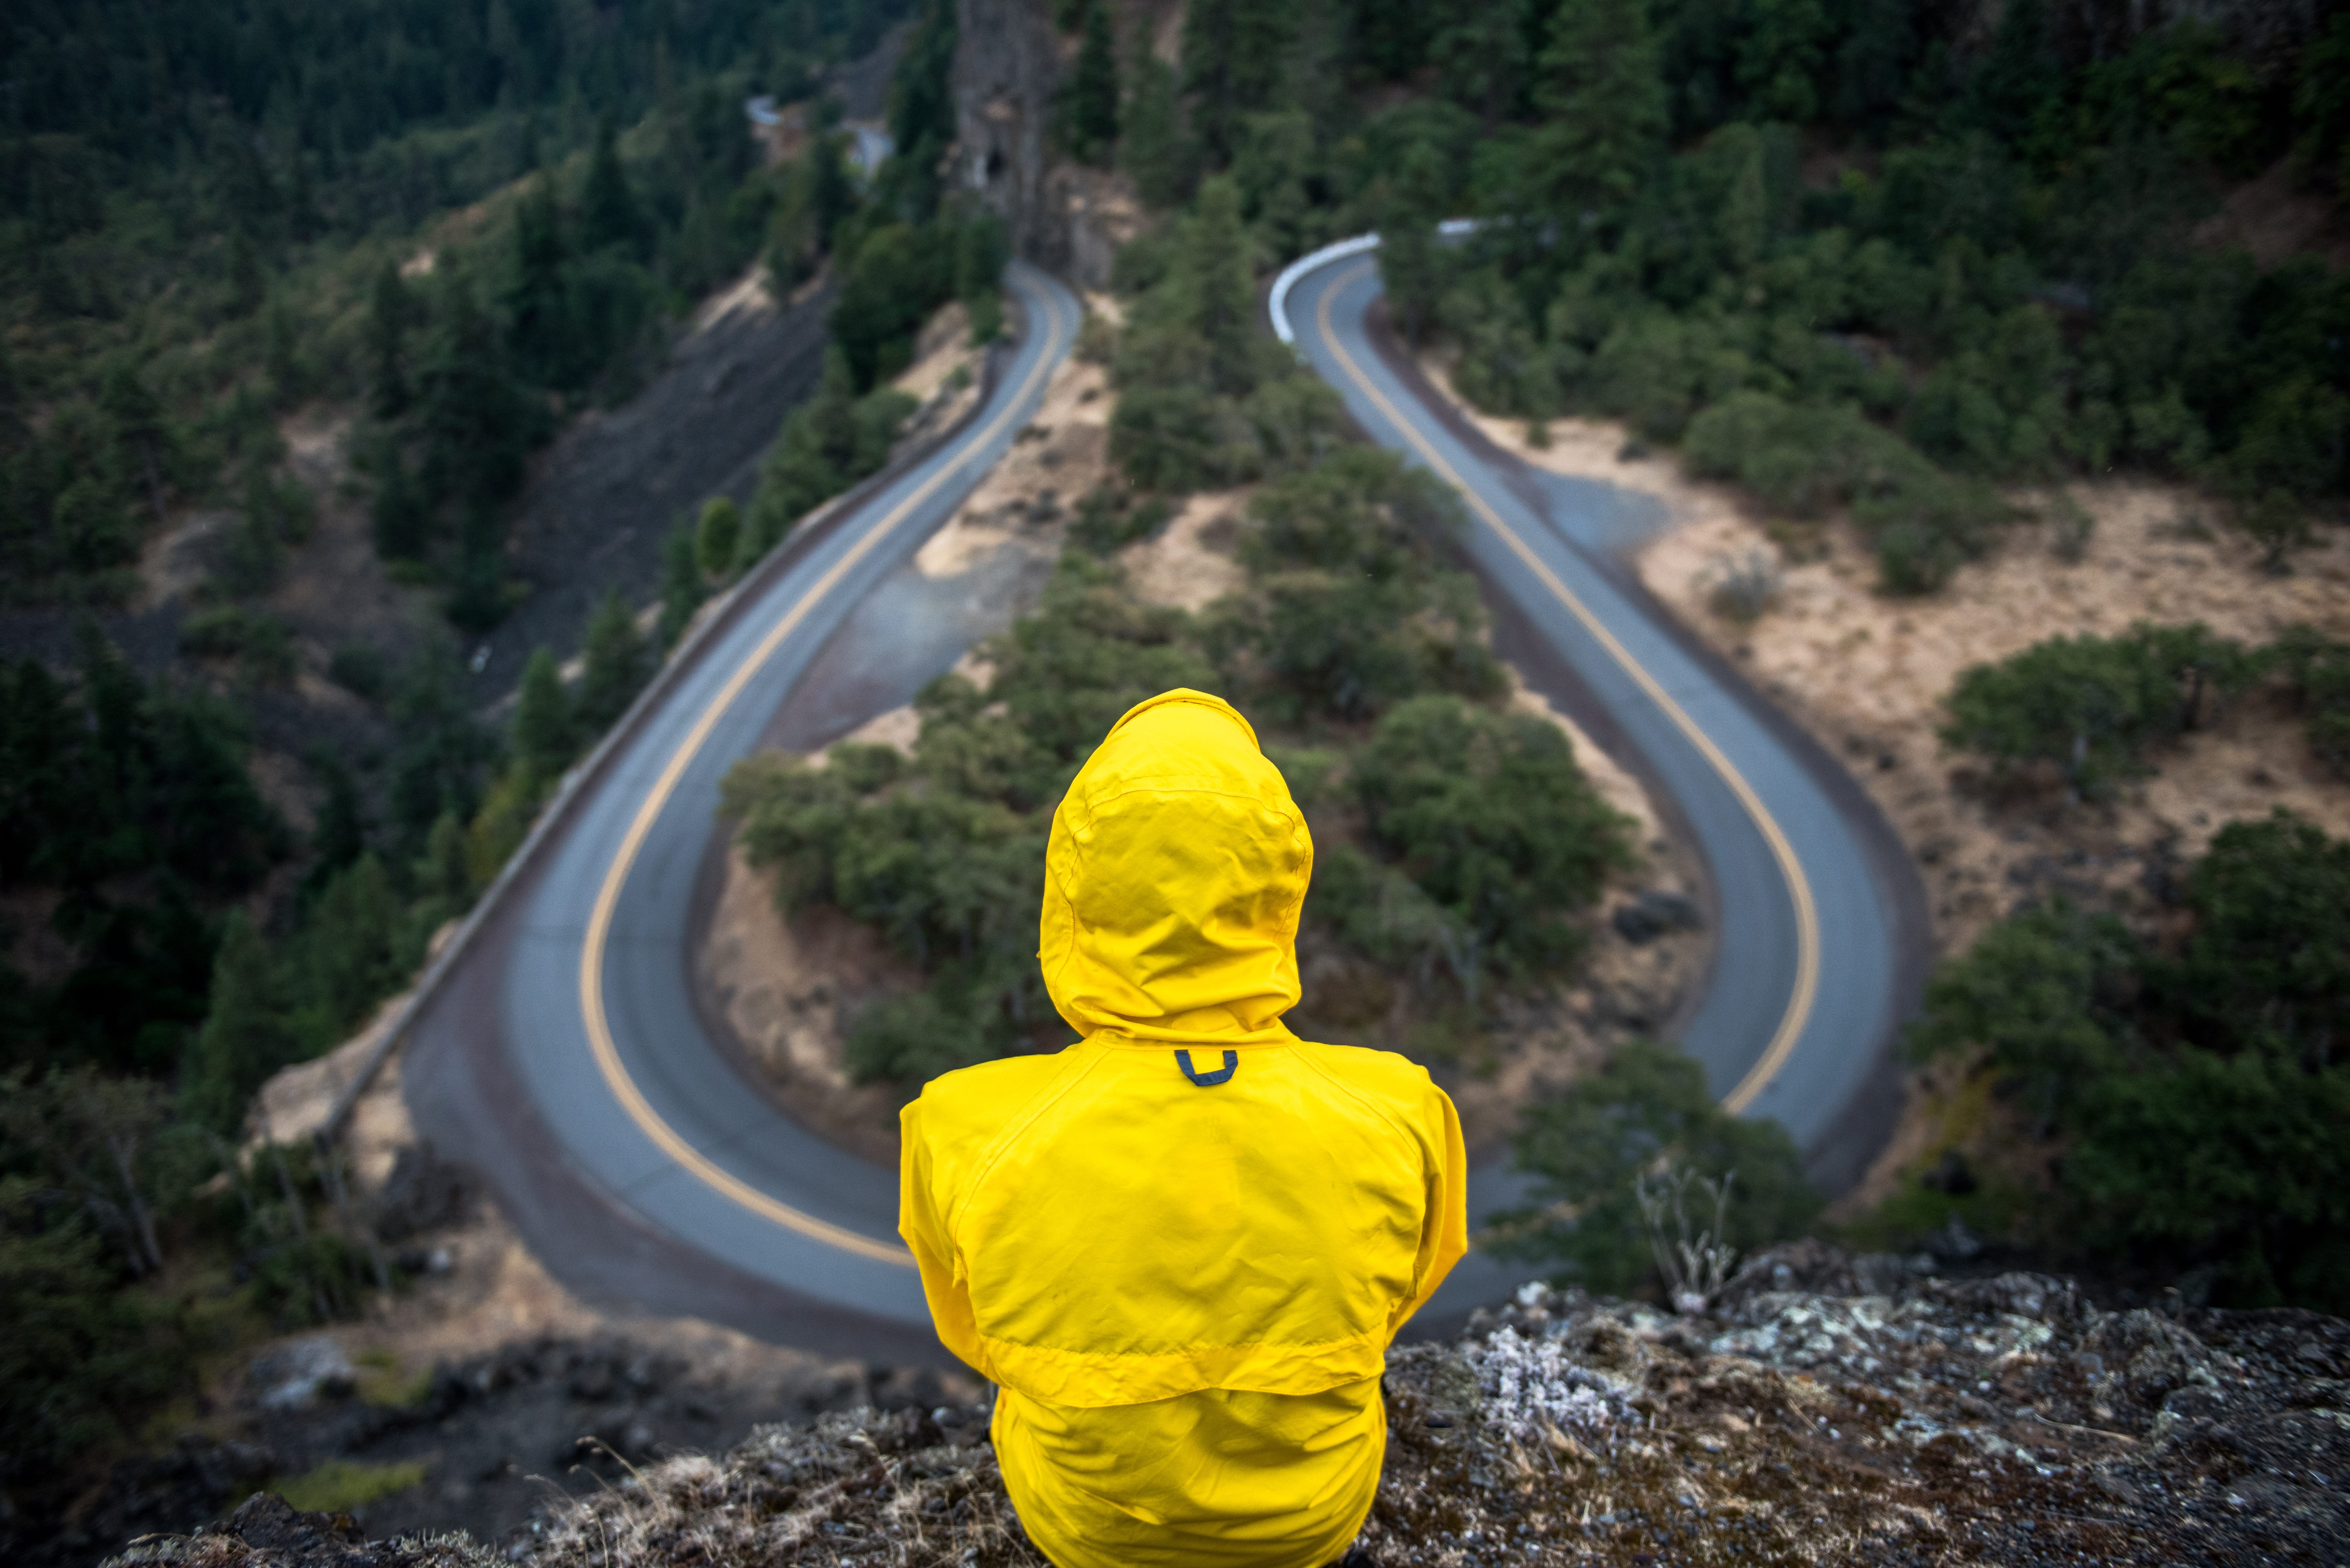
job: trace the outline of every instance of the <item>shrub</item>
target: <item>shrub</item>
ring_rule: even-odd
[[[1792,404],[1768,393],[1743,389],[1706,409],[1690,422],[1683,454],[1692,471],[1701,476],[1731,479],[1755,492],[1769,506],[1800,518],[1817,518],[1831,508],[1922,480],[1931,471],[1904,441],[1847,409]]]
[[[1425,893],[1461,923],[1467,950],[1459,967],[1473,992],[1475,976],[1490,965],[1507,971],[1538,970],[1558,964],[1579,949],[1583,938],[1567,918],[1593,902],[1608,871],[1631,862],[1629,822],[1605,804],[1584,778],[1565,733],[1530,714],[1483,710],[1453,697],[1431,696],[1409,701],[1381,720],[1354,768],[1355,787],[1375,844],[1395,857]]]
[[[1819,1212],[1820,1201],[1804,1177],[1800,1155],[1783,1128],[1773,1121],[1741,1119],[1720,1109],[1707,1090],[1702,1068],[1671,1046],[1635,1040],[1618,1048],[1600,1072],[1577,1081],[1562,1094],[1527,1106],[1515,1142],[1516,1165],[1534,1178],[1534,1206],[1494,1218],[1500,1254],[1554,1265],[1558,1277],[1600,1293],[1628,1293],[1648,1274],[1651,1256],[1635,1190],[1635,1179],[1664,1164],[1712,1180],[1735,1172],[1723,1241],[1749,1250],[1800,1233]]]
[[[2133,998],[2139,948],[2119,921],[2062,903],[2013,916],[1987,931],[1968,952],[1941,965],[1928,985],[1922,1015],[1907,1030],[1906,1049],[1918,1061],[1985,1048],[2002,1070],[2019,1075],[2043,1127],[2074,1106],[2089,1085],[2117,1064],[2126,1009]]]
[[[926,990],[875,1002],[859,1014],[844,1045],[844,1062],[852,1082],[859,1084],[889,1079],[912,1085],[995,1056],[986,1031],[968,1009],[948,1007],[932,990]]]
[[[2060,637],[2033,645],[2005,659],[1965,670],[1945,701],[1952,720],[1940,732],[1946,745],[1976,751],[2006,766],[2038,762],[2058,765],[2075,793],[2095,794],[2112,778],[2140,770],[2146,746],[2200,723],[2208,694],[2223,700],[2250,682],[2258,664],[2236,644],[2215,636],[2199,623],[2168,628],[2140,623],[2120,638]]]
[[[2350,776],[2350,646],[2325,638],[2304,625],[2288,628],[2273,647],[2272,655],[2282,671],[2289,689],[2303,706],[2308,741],[2314,753],[2338,773]]]
[[[182,1389],[192,1376],[188,1346],[170,1319],[137,1293],[119,1290],[116,1272],[101,1262],[100,1241],[74,1217],[57,1213],[29,1179],[0,1176],[0,1422],[5,1422],[11,1460],[21,1466],[44,1467],[71,1460],[95,1445],[123,1437],[145,1407]]]

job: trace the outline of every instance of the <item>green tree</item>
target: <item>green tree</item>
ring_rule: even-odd
[[[1428,47],[1429,61],[1438,69],[1448,97],[1491,126],[1510,116],[1524,86],[1529,60],[1526,0],[1448,0],[1431,8],[1432,35]]]
[[[181,1105],[190,1119],[224,1136],[236,1135],[252,1095],[271,1074],[302,1056],[302,1042],[294,1026],[291,1001],[277,961],[265,939],[240,910],[231,912],[224,928],[211,985],[211,1008],[182,1066]]]
[[[1192,98],[1191,125],[1215,163],[1228,163],[1236,151],[1243,115],[1267,107],[1279,83],[1293,17],[1286,9],[1235,0],[1195,0],[1185,8],[1181,49],[1185,88]]]
[[[1818,0],[1759,0],[1748,9],[1750,24],[1739,46],[1735,70],[1736,79],[1762,117],[1801,125],[1815,120],[1820,111],[1819,84],[1835,32],[1826,7]]]
[[[590,252],[613,247],[633,255],[641,243],[643,221],[618,153],[618,127],[608,113],[599,120],[587,181],[581,197],[580,218],[582,246]]]
[[[1626,1293],[1649,1272],[1650,1253],[1635,1193],[1635,1179],[1668,1166],[1717,1180],[1734,1174],[1723,1241],[1746,1251],[1801,1233],[1821,1209],[1793,1141],[1776,1122],[1735,1117],[1712,1102],[1700,1066],[1671,1046],[1637,1040],[1617,1048],[1602,1070],[1526,1108],[1515,1141],[1516,1165],[1534,1178],[1534,1205],[1492,1221],[1503,1239],[1494,1251],[1555,1266],[1560,1277],[1596,1293]]]
[[[2350,1071],[2339,1066],[2314,1073],[2259,1052],[2228,1054],[2186,1046],[2148,1070],[2112,1075],[2097,1083],[2083,1108],[2064,1166],[2065,1183],[2088,1207],[2088,1236],[2104,1250],[2148,1255],[2173,1265],[2200,1258],[2221,1266],[2224,1298],[2247,1307],[2304,1303],[2333,1312],[2350,1304]]]
[[[228,256],[228,287],[224,302],[226,312],[233,319],[249,317],[261,306],[266,292],[266,283],[257,246],[241,223],[230,232]]]
[[[1943,962],[1928,984],[1923,1012],[1906,1033],[1907,1048],[1915,1060],[1957,1055],[1981,1047],[2002,1071],[2017,1075],[2043,1129],[2057,1125],[2101,1079],[2119,1067],[2141,950],[2118,920],[2061,901],[2009,918],[1986,932],[1964,955]]]
[[[1451,278],[1451,256],[1438,232],[1452,196],[1444,155],[1430,142],[1417,141],[1407,151],[1380,225],[1379,266],[1388,296],[1409,342],[1419,345]]]
[[[108,373],[100,395],[100,407],[112,427],[115,440],[126,447],[135,462],[158,525],[164,522],[163,474],[175,452],[175,444],[160,401],[131,363],[119,361]]]
[[[543,173],[532,181],[515,205],[511,282],[506,289],[505,306],[513,362],[523,378],[543,386],[560,387],[575,383],[577,335],[567,296],[565,244],[551,178]]]
[[[695,556],[701,570],[706,576],[723,578],[732,573],[739,550],[743,519],[732,498],[721,495],[708,500],[702,508],[695,532]]]
[[[1661,150],[1669,116],[1659,54],[1644,0],[1560,0],[1547,44],[1536,64],[1535,99],[1545,119],[1536,137],[1538,181],[1552,211],[1574,220],[1587,209],[1611,210],[1626,203]]]
[[[1084,15],[1082,40],[1068,88],[1066,109],[1071,149],[1083,161],[1107,163],[1118,137],[1119,92],[1112,25],[1107,0],[1087,0]]]
[[[396,418],[407,410],[411,397],[407,365],[407,338],[417,307],[394,263],[387,257],[376,274],[366,327],[367,350],[371,371],[370,406],[379,418]]]
[[[504,501],[520,483],[531,423],[523,398],[498,348],[498,341],[478,307],[470,281],[453,270],[448,270],[419,376],[420,422],[425,444],[421,476],[428,495],[453,498],[474,509],[488,508]]]
[[[1137,191],[1146,205],[1160,211],[1177,206],[1189,195],[1196,162],[1193,147],[1184,130],[1177,78],[1172,67],[1151,53],[1148,36],[1138,36],[1134,63],[1128,74],[1131,85],[1121,123],[1119,163],[1135,179]]]
[[[581,732],[598,737],[622,715],[650,673],[647,646],[634,614],[614,588],[608,590],[588,623],[584,667],[575,707]]]
[[[187,1344],[167,1315],[151,1307],[143,1295],[116,1289],[116,1276],[100,1260],[100,1242],[74,1219],[52,1219],[36,1184],[19,1176],[0,1176],[0,1319],[10,1326],[0,1337],[0,1418],[10,1434],[10,1452],[16,1464],[43,1469],[69,1462],[91,1449],[124,1436],[151,1407],[188,1386],[192,1371]]]
[[[2226,1050],[2266,1050],[2314,1071],[2350,1056],[2350,841],[2334,840],[2315,826],[2279,808],[2267,819],[2230,823],[2217,834],[2188,880],[2187,901],[2196,923],[2176,961],[2151,966],[2157,993],[2190,1035],[2207,1045]]]
[[[1972,667],[1962,673],[1945,701],[1952,720],[1940,732],[1946,745],[1978,752],[2006,766],[2039,763],[2057,765],[2075,793],[2094,794],[2111,778],[2139,770],[2145,747],[2198,723],[2208,696],[2224,697],[2247,683],[2254,667],[2240,648],[2197,625],[2164,628],[2139,622],[2120,638],[2060,637],[2037,643],[1997,663]]]
[[[663,649],[675,649],[698,607],[706,600],[709,591],[699,552],[698,530],[681,517],[664,542],[661,610],[657,630],[657,641]],[[742,565],[748,531],[737,526],[734,554],[720,570],[730,576]]]
[[[569,699],[553,654],[544,647],[535,649],[525,665],[511,730],[511,747],[516,761],[533,779],[544,784],[559,777],[577,752],[576,729]]]
[[[405,910],[395,895],[384,866],[369,852],[330,880],[307,912],[298,945],[301,982],[307,992],[314,1045],[321,1047],[338,1043],[367,1018],[374,1005],[398,987],[403,979],[398,954]]]
[[[1461,969],[1471,976],[1488,966],[1515,972],[1550,968],[1578,950],[1582,938],[1568,918],[1592,902],[1610,870],[1631,863],[1629,824],[1598,797],[1576,763],[1571,743],[1560,729],[1527,714],[1488,711],[1452,697],[1429,696],[1404,702],[1379,722],[1354,766],[1354,784],[1375,845],[1395,857],[1430,897],[1461,919],[1473,944]]]

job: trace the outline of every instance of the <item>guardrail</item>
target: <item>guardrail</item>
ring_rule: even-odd
[[[1381,242],[1378,234],[1374,232],[1329,244],[1289,264],[1276,278],[1270,294],[1269,307],[1274,334],[1283,344],[1295,350],[1295,335],[1287,317],[1286,303],[1289,293],[1305,275],[1327,263],[1376,249]],[[1449,240],[1462,237],[1475,231],[1481,220],[1459,218],[1443,221],[1438,226],[1439,234]]]
[[[781,543],[738,582],[712,599],[679,645],[586,757],[567,772],[525,836],[394,1012],[353,1077],[342,1087],[328,1116],[313,1136],[324,1146],[338,1141],[358,1103],[428,1003],[435,996],[484,921],[566,817],[586,782],[597,776],[616,748],[633,732],[645,712],[665,697],[721,629],[811,546],[836,518],[960,436],[984,409],[997,384],[1003,360],[1017,346],[1017,337],[996,344],[986,355],[979,394],[964,415],[848,489],[802,515]]]

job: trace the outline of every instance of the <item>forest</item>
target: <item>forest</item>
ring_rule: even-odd
[[[809,510],[881,465],[912,402],[886,386],[935,307],[961,296],[983,337],[1000,331],[1001,224],[941,202],[936,151],[951,128],[952,6],[744,6],[683,18],[663,8],[623,7],[597,20],[498,4],[382,5],[324,19],[286,8],[24,8],[0,21],[10,88],[0,119],[0,595],[10,607],[80,615],[70,659],[0,661],[0,1288],[9,1488],[134,1437],[150,1414],[186,1397],[202,1358],[259,1331],[346,1315],[397,1271],[338,1214],[341,1173],[307,1144],[235,1159],[258,1084],[344,1040],[420,969],[430,940],[493,882],[563,774],[622,712],[707,598],[756,564]],[[747,509],[722,498],[671,525],[655,625],[614,594],[590,618],[574,679],[539,649],[503,723],[476,713],[457,639],[509,613],[504,530],[530,452],[578,411],[620,400],[659,369],[676,322],[699,297],[756,265],[783,293],[823,275],[835,289],[823,385],[786,418]],[[294,649],[265,600],[312,535],[320,502],[287,465],[281,420],[315,407],[354,412],[349,441],[380,559],[437,609],[404,647],[337,649],[328,674],[373,713],[386,740],[352,755],[320,743],[300,759],[311,821],[299,831],[255,774],[254,712],[294,687]],[[109,641],[99,620],[134,592],[133,558],[172,513],[224,506],[232,521],[165,670],[144,672]],[[875,48],[893,26],[902,36],[890,127],[917,156],[856,176],[823,72]],[[806,105],[812,130],[796,157],[764,167],[740,105],[753,88]]]

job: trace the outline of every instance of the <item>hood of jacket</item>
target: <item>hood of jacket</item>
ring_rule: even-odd
[[[1222,698],[1180,688],[1141,702],[1124,714],[1076,775],[1054,815],[1047,849],[1039,956],[1044,979],[1059,1014],[1081,1034],[1216,1045],[1284,1043],[1295,1038],[1279,1019],[1301,996],[1295,940],[1314,861],[1310,833],[1279,772],[1263,754],[1250,723]]]

